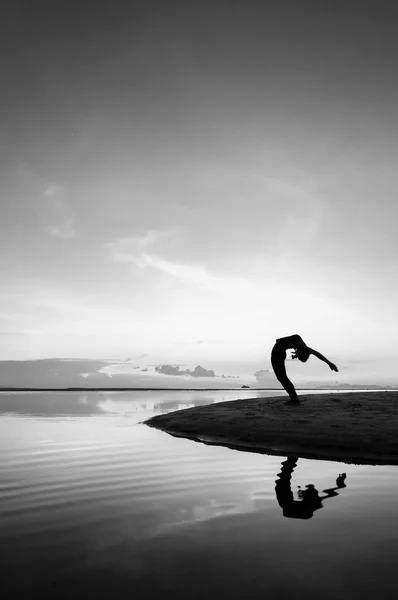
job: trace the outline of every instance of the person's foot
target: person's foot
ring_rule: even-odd
[[[301,404],[300,401],[296,400],[298,401],[292,400],[290,400],[285,402],[286,405],[294,405],[296,406]]]

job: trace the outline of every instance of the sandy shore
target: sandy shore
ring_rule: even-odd
[[[152,417],[146,424],[172,434],[211,444],[219,444],[238,449],[283,456],[296,455],[305,458],[332,460],[358,464],[398,464],[398,391],[388,392],[362,392],[335,394],[300,395],[301,406],[290,406],[285,404],[286,398],[282,397],[242,399],[186,409]]]

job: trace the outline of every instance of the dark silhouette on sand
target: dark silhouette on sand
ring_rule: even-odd
[[[299,488],[298,495],[301,500],[295,500],[291,487],[291,479],[293,472],[297,465],[298,457],[289,457],[282,464],[281,470],[275,483],[275,489],[277,500],[283,512],[283,515],[288,518],[307,519],[311,518],[316,510],[323,508],[322,501],[328,498],[339,495],[336,490],[346,487],[345,481],[346,477],[345,473],[340,474],[337,478],[335,487],[323,490],[326,495],[320,497],[316,488],[311,484],[306,485],[304,490]]]
[[[328,365],[330,369],[337,372],[338,370],[337,366],[331,362],[319,352],[307,346],[299,334],[293,335],[277,339],[271,353],[271,363],[274,371],[277,378],[289,395],[291,399],[286,404],[300,404],[296,391],[293,384],[287,376],[285,362],[287,349],[292,349],[296,352],[292,353],[292,359],[298,359],[302,362],[306,362],[312,354]]]

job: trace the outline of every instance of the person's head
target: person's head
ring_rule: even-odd
[[[302,362],[306,362],[308,359],[310,355],[310,353],[307,349],[299,347],[300,348],[297,348],[293,356],[294,359],[298,359]]]

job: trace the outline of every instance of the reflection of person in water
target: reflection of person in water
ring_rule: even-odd
[[[277,378],[289,395],[291,399],[286,404],[300,404],[296,391],[293,384],[287,376],[285,365],[286,353],[287,349],[293,349],[292,358],[298,359],[302,362],[306,362],[311,355],[315,356],[320,360],[326,363],[334,371],[338,371],[337,366],[331,362],[320,353],[306,345],[302,338],[297,334],[286,337],[277,339],[271,353],[271,363],[274,371]]]
[[[281,471],[277,480],[275,488],[277,500],[283,511],[283,515],[289,518],[308,519],[312,517],[315,511],[323,507],[322,501],[328,498],[339,495],[336,490],[346,487],[345,483],[346,475],[345,473],[340,474],[336,481],[336,487],[323,490],[326,495],[320,496],[316,488],[311,484],[307,485],[305,490],[299,490],[298,495],[301,500],[295,500],[291,487],[291,478],[294,470],[297,465],[298,457],[288,458],[282,463]]]

